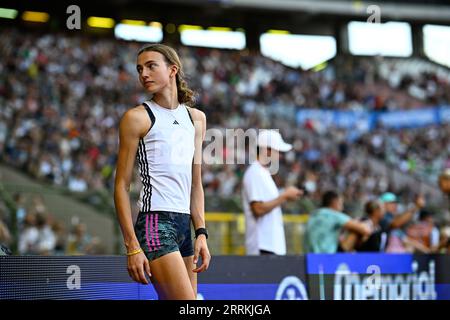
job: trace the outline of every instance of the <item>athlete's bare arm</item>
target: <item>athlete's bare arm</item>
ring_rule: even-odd
[[[190,207],[193,224],[195,229],[205,227],[204,200],[204,192],[202,184],[201,170],[202,158],[202,146],[206,133],[206,115],[201,111],[194,108],[189,109],[193,120],[195,129],[195,146],[194,161],[192,169],[192,176],[191,205]],[[196,272],[201,272],[208,269],[209,264],[211,257],[207,245],[205,235],[201,235],[195,240],[194,251],[194,264],[196,264],[200,255],[202,259],[202,265],[192,271]]]
[[[138,106],[138,107],[128,110],[123,116],[120,122],[119,131],[119,148],[115,179],[114,196],[115,205],[117,214],[125,244],[128,252],[138,249],[140,245],[135,234],[133,225],[129,195],[130,187],[139,139],[144,136],[150,127],[151,121],[147,115],[144,106]],[[128,270],[130,275],[135,281],[148,284],[144,271],[150,276],[150,269],[148,261],[144,253],[142,253],[128,257]]]

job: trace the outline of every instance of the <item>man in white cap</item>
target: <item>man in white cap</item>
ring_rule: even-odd
[[[281,205],[287,201],[293,201],[299,199],[303,193],[301,190],[295,187],[287,187],[281,195],[269,171],[269,166],[278,164],[279,158],[279,152],[286,152],[292,149],[292,145],[284,142],[280,134],[277,130],[261,130],[257,138],[257,158],[244,172],[242,194],[246,225],[246,253],[249,255],[260,255],[269,254],[286,255],[286,245]]]

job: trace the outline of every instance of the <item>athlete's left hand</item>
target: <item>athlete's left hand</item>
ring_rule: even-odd
[[[197,265],[198,259],[200,255],[202,261],[202,265],[201,266],[194,269],[193,268],[193,272],[199,273],[207,270],[208,269],[211,258],[207,244],[206,238],[205,235],[199,235],[197,239],[195,240],[194,251],[194,264]]]

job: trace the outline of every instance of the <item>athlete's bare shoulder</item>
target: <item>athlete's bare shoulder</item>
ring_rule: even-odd
[[[193,119],[193,121],[197,121],[206,122],[206,116],[204,112],[196,108],[191,107],[187,107],[190,112],[191,115]]]
[[[121,130],[129,130],[139,134],[139,136],[144,136],[148,129],[151,125],[151,121],[147,114],[146,108],[142,105],[137,106],[132,108],[126,111],[123,115],[120,122],[120,126]]]

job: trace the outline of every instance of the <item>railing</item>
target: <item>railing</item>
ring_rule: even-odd
[[[213,212],[209,212],[205,214],[206,222],[211,235],[208,241],[210,247],[210,251],[214,254],[225,255],[241,255],[245,254],[245,216],[241,213]],[[290,214],[283,216],[288,254],[298,254],[303,252],[303,238],[305,223],[308,218],[308,214],[296,215]]]

